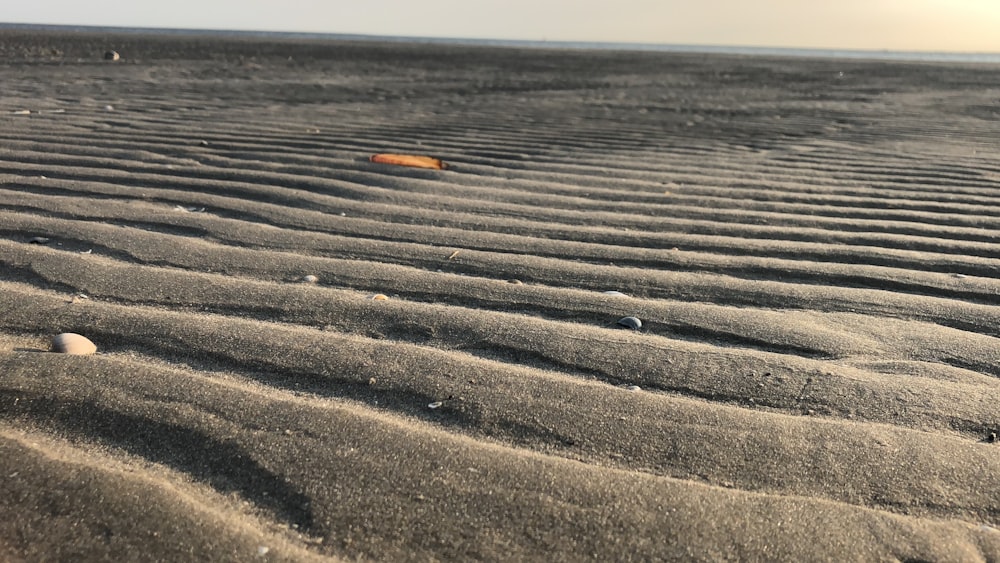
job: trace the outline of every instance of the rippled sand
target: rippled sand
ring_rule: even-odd
[[[10,560],[664,560],[1000,560],[1000,324],[1000,69],[985,66],[350,43],[5,32],[0,33],[0,556]],[[440,172],[370,163],[370,155],[383,152],[434,156],[450,165]],[[97,356],[46,353],[51,335],[80,332],[98,345]],[[625,315],[642,319],[639,332],[615,324]]]

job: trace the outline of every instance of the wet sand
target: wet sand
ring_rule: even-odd
[[[988,66],[365,43],[3,31],[0,39],[0,560],[309,560],[781,560],[1000,561],[1000,306],[1000,69]],[[375,153],[427,154],[449,163],[445,171],[369,163]],[[78,332],[97,344],[98,355],[74,356],[47,352],[53,334]],[[627,315],[642,320],[638,332],[616,324]]]

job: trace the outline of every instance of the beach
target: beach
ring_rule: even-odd
[[[1000,66],[990,65],[237,37],[3,30],[0,41],[0,561],[1000,561]],[[371,162],[373,154],[427,155],[445,163],[443,170]],[[77,333],[94,342],[96,355],[50,352],[52,337]]]

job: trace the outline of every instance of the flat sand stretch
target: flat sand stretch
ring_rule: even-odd
[[[210,38],[3,32],[0,43],[0,561],[596,560],[999,561],[1000,553],[1000,68],[904,63]],[[97,356],[48,353],[53,334],[79,332],[98,345]],[[375,153],[428,155],[449,163],[447,171],[369,163]],[[627,315],[642,320],[638,332],[616,324]]]

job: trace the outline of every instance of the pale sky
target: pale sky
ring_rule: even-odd
[[[987,52],[1000,52],[1000,0],[130,0],[3,0],[0,10],[1,22],[21,23],[316,32],[399,36],[513,39],[526,40],[624,42],[737,46]]]

